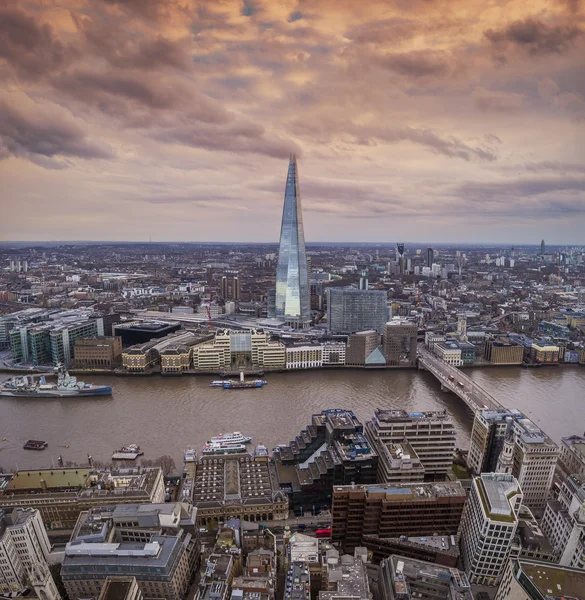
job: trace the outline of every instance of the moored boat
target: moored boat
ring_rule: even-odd
[[[221,454],[230,454],[235,453],[246,452],[246,447],[242,444],[224,445],[215,443],[217,444],[207,444],[203,447],[202,454],[206,455]]]
[[[44,450],[48,445],[49,444],[45,441],[37,440],[29,440],[24,444],[23,448],[25,449],[32,450],[39,450],[37,451]]]
[[[223,433],[208,440],[207,444],[213,444],[217,443],[222,444],[245,444],[251,442],[252,438],[251,436],[244,436],[241,432],[237,431],[236,432],[224,434]]]
[[[145,453],[140,449],[140,446],[134,444],[130,444],[132,445],[122,447],[121,449],[113,453],[112,460],[134,460],[140,456],[141,456]]]

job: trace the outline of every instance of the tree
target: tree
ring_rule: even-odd
[[[162,471],[164,476],[167,477],[176,470],[176,465],[174,460],[171,456],[167,455],[163,455],[152,460],[146,459],[142,460],[141,463],[143,467],[160,467]]]

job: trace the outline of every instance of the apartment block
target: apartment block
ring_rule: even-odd
[[[333,490],[332,519],[332,539],[342,544],[344,551],[362,545],[362,536],[370,535],[386,538],[409,536],[457,535],[466,495],[459,481],[439,483],[387,484],[336,486]]]
[[[456,434],[452,419],[446,411],[440,412],[425,412],[409,413],[403,410],[387,410],[377,409],[374,414],[373,419],[366,424],[365,429],[366,436],[374,448],[382,445],[399,444],[406,440],[415,452],[424,468],[427,479],[443,479],[451,468],[453,456],[456,444]]]
[[[496,585],[499,581],[507,563],[518,524],[518,514],[522,501],[522,492],[518,482],[512,475],[493,473],[484,473],[474,478],[461,523],[461,556],[464,569],[473,584]]]

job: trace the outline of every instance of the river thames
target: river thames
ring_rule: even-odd
[[[441,392],[439,384],[430,373],[408,370],[367,371],[354,370],[318,370],[267,375],[268,385],[261,389],[229,390],[208,387],[212,377],[188,376],[174,378],[87,376],[87,381],[114,386],[114,394],[112,398],[34,399],[0,398],[0,466],[8,470],[56,466],[59,454],[66,461],[85,463],[88,452],[97,460],[109,462],[113,451],[124,445],[140,444],[148,460],[164,454],[172,455],[179,468],[185,448],[190,445],[198,451],[208,438],[219,433],[238,430],[253,437],[253,444],[265,444],[270,450],[280,443],[288,443],[309,423],[312,414],[327,408],[344,408],[353,410],[362,422],[369,420],[376,408],[395,408],[409,411],[446,410],[452,415],[457,431],[459,447],[468,448],[473,415],[455,395]],[[503,368],[474,369],[465,371],[505,406],[518,408],[527,414],[558,443],[561,437],[585,432],[585,367],[563,366],[537,369]],[[49,445],[43,452],[26,451],[21,447],[28,438],[46,440]],[[0,374],[0,379],[8,378],[8,374]]]

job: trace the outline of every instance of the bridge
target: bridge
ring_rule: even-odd
[[[443,361],[434,355],[421,345],[418,345],[418,359],[419,369],[423,369],[433,374],[440,383],[442,390],[452,392],[465,402],[468,407],[474,412],[480,409],[486,408],[496,410],[504,408],[497,400],[469,377],[461,370]]]

